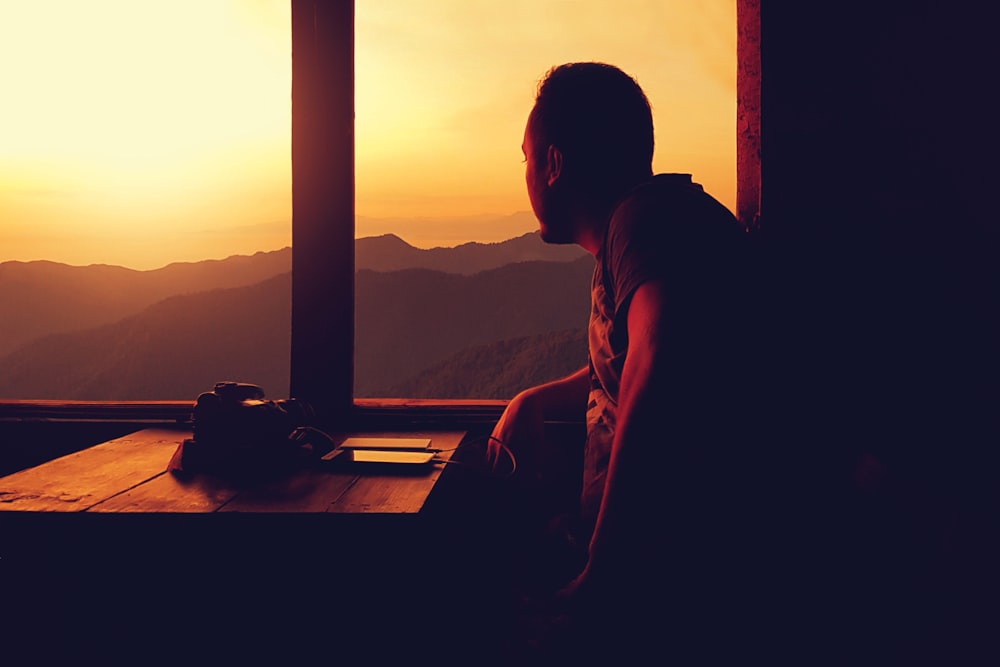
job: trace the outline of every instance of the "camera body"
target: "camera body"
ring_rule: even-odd
[[[239,382],[218,382],[211,392],[204,392],[198,396],[193,409],[193,438],[185,440],[169,469],[176,471],[202,471],[220,474],[254,474],[270,471],[314,457],[317,452],[312,444],[293,437],[297,430],[312,423],[316,414],[308,403],[296,399],[268,400],[260,386]]]
[[[237,450],[244,449],[252,450],[287,445],[289,436],[296,428],[308,425],[315,418],[310,405],[296,399],[268,400],[260,386],[236,382],[218,382],[212,392],[205,392],[199,395],[194,406],[193,419],[194,440],[200,444]]]

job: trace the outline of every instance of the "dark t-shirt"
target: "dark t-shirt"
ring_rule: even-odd
[[[733,309],[739,289],[736,260],[744,233],[733,215],[686,174],[660,174],[629,192],[617,206],[610,221],[603,248],[599,251],[592,281],[592,309],[589,325],[589,357],[591,385],[587,413],[587,428],[581,506],[583,518],[592,525],[601,501],[617,417],[620,379],[628,350],[627,319],[629,304],[637,288],[649,280],[663,280],[667,287],[672,360],[670,367],[675,376],[674,390],[664,406],[664,431],[650,437],[690,437],[719,439],[718,427],[692,429],[720,400],[726,389],[726,375],[733,371],[731,360],[739,349],[738,315]]]

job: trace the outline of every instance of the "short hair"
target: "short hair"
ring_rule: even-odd
[[[636,80],[618,68],[608,64],[596,62],[577,62],[551,68],[539,84],[530,122],[533,142],[541,159],[550,144],[556,146],[572,165],[576,175],[588,187],[607,191],[649,176],[654,146],[652,112],[648,99]]]

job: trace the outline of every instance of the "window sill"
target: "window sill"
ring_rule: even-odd
[[[0,400],[0,421],[117,421],[140,422],[183,422],[189,420],[193,402],[183,401],[131,401],[109,402],[51,400]]]
[[[439,425],[447,427],[483,425],[495,423],[508,402],[501,400],[361,399],[357,399],[352,412],[353,428],[405,428],[416,425],[425,427]],[[0,421],[85,421],[151,423],[184,423],[190,421],[193,401],[138,401],[102,402],[46,400],[0,400]]]

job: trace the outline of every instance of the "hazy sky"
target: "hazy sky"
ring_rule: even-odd
[[[0,260],[49,259],[73,264],[110,263],[140,268],[281,247],[290,244],[290,13],[288,0],[45,0],[0,0]],[[562,0],[356,0],[356,207],[359,218],[386,218],[402,237],[418,247],[498,240],[508,229],[488,223],[527,209],[520,144],[537,83],[550,66],[579,59],[615,63],[637,78],[653,104],[657,144],[655,169],[690,172],[731,209],[735,199],[735,0]],[[358,234],[387,227],[358,221]]]

